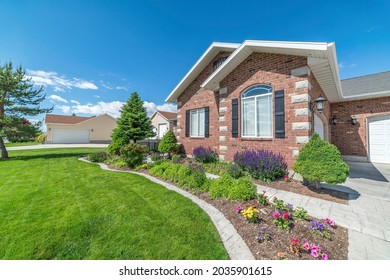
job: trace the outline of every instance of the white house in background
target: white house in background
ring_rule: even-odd
[[[96,143],[111,143],[111,136],[113,129],[117,127],[116,119],[109,115],[105,114],[98,116],[88,117],[47,114],[45,120],[47,130],[46,143],[51,144],[73,144]]]
[[[154,128],[154,130],[156,134],[155,138],[160,139],[164,136],[165,133],[169,130],[173,131],[173,127],[176,126],[177,120],[177,114],[176,112],[156,111],[151,117],[151,121]]]

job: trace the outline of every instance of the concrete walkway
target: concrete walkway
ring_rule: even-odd
[[[108,144],[43,144],[41,145],[19,146],[15,147],[7,147],[8,152],[9,151],[16,150],[27,150],[38,149],[57,148],[107,148],[108,146]]]
[[[225,217],[221,212],[211,205],[188,192],[182,189],[170,184],[160,180],[147,174],[132,171],[128,171],[116,170],[108,168],[108,166],[102,163],[97,163],[102,169],[110,171],[121,172],[125,172],[139,175],[144,177],[158,184],[163,186],[168,189],[176,192],[190,199],[200,207],[207,213],[214,224],[221,238],[225,248],[228,253],[231,260],[255,260],[254,256],[244,241],[238,233],[234,227]],[[82,158],[78,159],[88,163],[92,163],[91,162]]]

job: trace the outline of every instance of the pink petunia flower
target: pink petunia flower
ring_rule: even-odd
[[[303,245],[303,246],[305,249],[305,250],[309,251],[310,249],[310,244],[306,241]]]
[[[326,253],[322,253],[321,258],[322,256],[322,260],[328,260],[328,255]]]
[[[272,216],[276,219],[279,219],[280,217],[280,213],[278,212],[273,212]]]
[[[287,211],[283,211],[283,218],[284,220],[288,220],[289,218]]]
[[[318,258],[318,251],[316,250],[311,250],[311,254],[314,258]]]

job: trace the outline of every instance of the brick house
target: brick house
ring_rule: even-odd
[[[263,148],[282,154],[291,168],[299,151],[315,131],[323,138],[336,145],[344,156],[350,159],[368,161],[390,163],[390,72],[386,72],[357,78],[340,81],[335,45],[334,43],[283,42],[267,41],[246,41],[241,44],[227,43],[213,43],[200,58],[169,95],[166,101],[177,103],[178,109],[176,133],[178,141],[182,144],[187,154],[191,154],[194,147],[202,145],[211,147],[217,152],[221,160],[232,161],[235,151]],[[316,102],[323,98],[325,102]]]

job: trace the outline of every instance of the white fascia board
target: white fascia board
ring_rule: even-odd
[[[207,63],[220,51],[232,51],[239,47],[241,44],[233,43],[227,43],[213,42],[203,54],[189,71],[177,85],[165,100],[167,102],[171,102],[173,103],[177,102],[177,98],[181,93],[181,91],[185,89],[196,77],[203,70],[206,65],[202,65]]]
[[[321,51],[325,52],[328,47],[328,43],[287,42],[283,41],[263,41],[247,40],[238,48],[230,55],[228,59],[202,83],[201,87],[212,89],[235,68],[230,69],[229,65],[238,66],[248,56],[254,51],[252,48],[263,48],[286,49],[290,49],[306,51]],[[243,55],[240,59],[236,59],[242,52],[247,52],[247,56]]]
[[[390,95],[390,91],[383,91],[379,92],[367,93],[364,94],[354,95],[343,97],[343,101],[350,101],[364,99],[375,98],[386,97]]]
[[[328,43],[327,54],[328,59],[331,70],[333,76],[333,80],[335,84],[338,96],[341,101],[343,98],[340,78],[338,68],[338,64],[335,46],[335,43]]]

